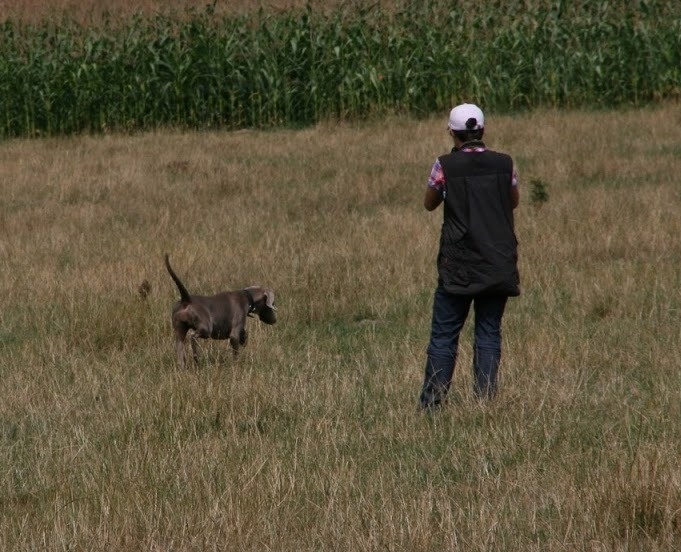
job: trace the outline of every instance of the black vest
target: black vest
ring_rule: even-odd
[[[517,260],[517,241],[515,236],[511,193],[513,164],[510,156],[488,150],[481,152],[464,152],[452,150],[452,152],[439,158],[446,180],[446,194],[444,202],[444,214],[438,258],[438,271],[440,282],[449,293],[460,295],[493,295],[516,296],[520,294]],[[480,141],[465,146],[484,146]]]

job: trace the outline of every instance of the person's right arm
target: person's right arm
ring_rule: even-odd
[[[433,188],[429,187],[426,190],[424,201],[424,206],[428,211],[432,211],[438,207],[443,200],[441,192]]]
[[[431,173],[429,177],[424,200],[424,206],[428,211],[432,211],[438,207],[443,200],[445,195],[445,180],[441,165],[438,158],[435,162],[431,170]]]
[[[512,176],[511,197],[512,207],[513,209],[517,208],[519,204],[520,196],[518,184],[518,179],[517,174],[515,168],[513,168]]]

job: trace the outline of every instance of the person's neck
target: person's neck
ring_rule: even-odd
[[[475,139],[473,140],[469,140],[460,144],[459,149],[463,149],[469,147],[473,147],[484,146],[483,140],[479,139]]]
[[[455,138],[454,142],[454,146],[453,151],[455,152],[467,148],[484,146],[483,140],[479,139],[470,140],[463,142]]]

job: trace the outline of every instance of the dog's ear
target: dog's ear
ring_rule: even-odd
[[[261,321],[267,324],[272,324],[276,323],[276,308],[274,304],[275,298],[274,291],[270,288],[265,288],[257,287],[252,289],[254,299],[257,305],[256,312],[257,315]]]
[[[264,288],[264,293],[267,307],[273,310],[276,310],[276,307],[274,305],[274,292],[272,289],[268,288]]]
[[[272,310],[276,310],[276,307],[274,305],[274,292],[271,288],[267,288],[258,286],[250,286],[245,289],[251,293],[253,299],[256,304],[262,303],[264,301],[266,306]]]
[[[274,291],[270,288],[265,288],[257,286],[250,286],[252,287],[246,288],[252,295],[256,305],[255,312],[261,321],[270,324],[276,323],[276,308],[274,304],[275,300],[275,296]]]

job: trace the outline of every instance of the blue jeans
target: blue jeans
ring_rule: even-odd
[[[507,296],[462,296],[449,294],[441,285],[437,287],[434,298],[431,337],[427,352],[427,358],[424,381],[420,399],[421,406],[425,408],[439,405],[445,398],[450,386],[456,361],[459,337],[472,303],[474,307],[475,318],[474,341],[474,392],[478,398],[493,398],[497,387],[497,376],[501,355],[501,322],[507,300]]]

